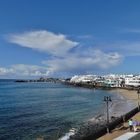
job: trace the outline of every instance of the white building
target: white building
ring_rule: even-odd
[[[70,81],[72,83],[78,83],[82,82],[85,83],[94,81],[96,76],[94,75],[77,75],[79,76],[75,75],[77,76],[73,76]]]
[[[125,85],[128,86],[139,87],[140,85],[140,78],[138,77],[133,77],[129,78],[125,78]]]

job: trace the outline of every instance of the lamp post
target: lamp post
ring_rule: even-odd
[[[109,105],[108,107],[110,101],[111,102],[112,101],[110,96],[104,96],[104,101],[106,102],[107,110],[107,121],[106,119],[107,127],[107,131],[109,134],[109,125],[108,127],[109,123],[109,107],[108,109]]]
[[[138,110],[140,111],[139,98],[140,93],[140,89],[139,87],[137,92],[138,96]]]

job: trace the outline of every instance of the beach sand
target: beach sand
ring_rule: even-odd
[[[119,96],[117,100],[117,98],[112,98],[112,104],[113,104],[111,108],[110,109],[110,116],[120,117],[120,116],[125,114],[130,111],[136,107],[137,107],[138,103],[138,98],[137,91],[133,90],[119,89],[116,89],[109,91],[113,94],[117,94]]]
[[[100,140],[111,140],[129,131],[128,124],[128,122],[127,122],[122,125],[124,126],[119,126],[121,127],[115,129],[110,133],[103,136],[97,139]],[[137,91],[133,90],[117,89],[111,90],[112,94],[114,91],[114,93],[118,93],[124,97],[124,98],[133,102],[137,105],[138,99]],[[131,118],[140,122],[140,112],[138,113]]]
[[[117,89],[111,90],[112,94],[113,92],[118,93],[124,97],[125,98],[129,100],[131,100],[135,102],[139,101],[138,100],[138,95],[136,90],[132,90],[120,89],[119,88]]]

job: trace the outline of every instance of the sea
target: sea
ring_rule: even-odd
[[[65,135],[72,127],[77,128],[84,123],[94,117],[105,113],[106,109],[106,105],[103,100],[105,96],[111,96],[113,102],[118,102],[123,99],[117,94],[112,93],[106,90],[87,89],[85,88],[68,86],[61,83],[18,83],[13,80],[0,80],[0,140],[35,140],[41,136],[47,140],[57,140],[61,137]],[[124,105],[128,106],[127,105],[127,101],[123,101]]]

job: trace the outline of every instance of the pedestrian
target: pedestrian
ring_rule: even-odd
[[[129,128],[131,132],[133,128],[133,120],[131,118],[128,122]]]
[[[135,133],[137,130],[137,121],[135,119],[133,122],[133,129]]]

